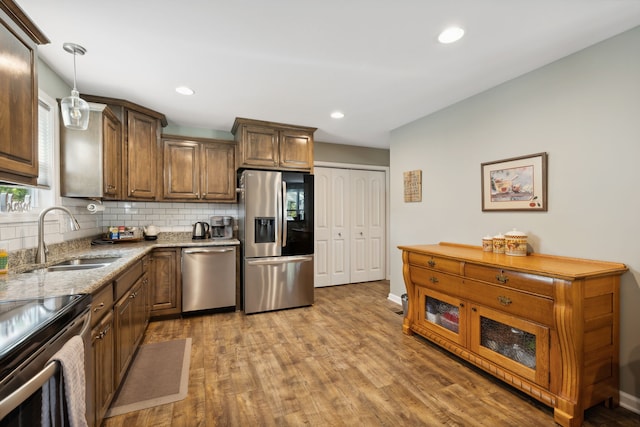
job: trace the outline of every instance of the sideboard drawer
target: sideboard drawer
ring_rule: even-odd
[[[470,279],[485,281],[492,284],[514,288],[532,293],[552,298],[553,296],[553,279],[549,277],[526,273],[513,271],[494,267],[489,267],[468,263],[464,267],[464,275]]]
[[[412,281],[417,284],[435,290],[452,295],[458,295],[463,282],[460,277],[442,273],[430,269],[413,267],[410,272]]]
[[[477,303],[485,306],[497,309],[515,316],[526,318],[544,325],[553,326],[553,300],[497,286],[492,286],[481,282],[470,280],[464,280],[460,297]]]
[[[463,270],[463,264],[459,261],[451,259],[415,253],[409,253],[409,263],[415,265],[419,266],[456,274],[462,274]]]

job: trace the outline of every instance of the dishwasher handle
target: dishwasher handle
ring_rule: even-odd
[[[207,247],[203,248],[183,249],[181,253],[186,254],[209,253],[224,253],[231,252],[235,251],[235,247],[225,246],[227,247]]]
[[[248,260],[246,265],[275,265],[291,263],[296,263],[313,261],[313,257],[309,256],[289,256],[287,257],[272,257],[260,259]]]

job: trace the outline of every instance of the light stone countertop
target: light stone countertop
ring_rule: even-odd
[[[114,279],[136,261],[157,248],[195,247],[206,246],[221,246],[240,245],[239,239],[213,240],[198,240],[184,239],[175,241],[166,241],[160,240],[154,241],[132,242],[92,246],[88,249],[66,253],[64,258],[56,261],[79,258],[120,257],[121,258],[108,265],[100,268],[80,270],[49,272],[44,269],[39,269],[29,272],[0,275],[0,301],[63,295],[92,293]]]

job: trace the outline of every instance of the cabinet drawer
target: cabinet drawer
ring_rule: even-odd
[[[553,326],[553,300],[497,286],[492,286],[485,283],[469,280],[465,280],[461,290],[460,297],[507,313],[534,321],[549,326]]]
[[[142,260],[137,260],[133,265],[128,268],[128,270],[121,275],[114,281],[115,285],[115,293],[114,298],[116,301],[130,289],[136,281],[144,272],[143,268],[143,264]]]
[[[502,286],[510,287],[548,297],[553,297],[553,278],[526,273],[518,272],[498,268],[482,266],[474,264],[466,264],[464,267],[464,275],[470,279],[479,280]]]
[[[409,253],[409,263],[417,266],[424,267],[446,272],[457,274],[462,274],[463,270],[463,264],[459,261],[451,259],[422,254],[414,253]]]
[[[95,326],[104,315],[109,312],[113,304],[113,287],[111,283],[110,283],[101,290],[95,295],[92,296],[91,309],[91,327]]]
[[[459,277],[441,273],[440,272],[424,268],[412,267],[410,271],[411,279],[415,284],[455,296],[458,296],[463,282],[461,278]]]

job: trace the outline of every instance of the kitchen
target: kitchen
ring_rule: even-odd
[[[458,238],[452,238],[455,240],[459,240],[468,241],[472,244],[478,239],[470,237],[475,235],[473,230],[458,230],[458,232],[463,232],[464,234]],[[429,241],[435,241],[447,239],[452,239],[449,235],[432,235],[433,231],[425,230],[421,230]],[[612,258],[617,260],[624,261],[629,265],[633,266],[633,261],[627,261],[627,258],[624,253],[617,256],[607,256],[608,253],[604,253],[597,258],[608,259]],[[224,205],[218,206],[217,204],[213,204],[213,206],[204,217],[196,218],[196,220],[202,220],[210,216],[213,210],[215,214],[223,214]],[[402,293],[402,280],[401,278],[398,280],[392,280],[392,293],[397,296]],[[117,209],[122,209],[124,212],[127,209],[131,209],[146,208],[146,204],[143,208],[138,206],[133,207],[119,206],[119,202],[106,202],[109,204],[113,204],[113,207]],[[633,349],[634,340],[629,340],[625,343],[623,340],[623,348],[627,348],[627,357],[629,357],[629,351]],[[396,277],[399,270],[398,265],[398,261],[393,261],[391,267],[392,273],[392,277]],[[410,235],[404,237],[402,242],[398,241],[390,245],[390,247],[395,247],[395,244],[400,244],[405,243],[408,241],[413,241]],[[406,230],[400,223],[410,224],[413,221],[409,220],[407,221],[400,221],[399,223],[404,234],[412,234],[408,229]],[[410,169],[407,165],[411,165],[411,162],[407,162],[403,157],[401,164],[402,165],[401,170]],[[574,251],[570,250],[572,248],[567,248],[560,252],[571,255],[574,254]],[[393,188],[401,189],[401,184],[394,181]],[[633,301],[635,298],[633,293],[629,295],[627,292],[627,297],[632,297],[627,299],[627,301]],[[629,367],[625,369],[633,369],[633,359],[631,357]],[[79,202],[76,206],[79,210],[83,207],[86,207],[86,203],[84,206]],[[550,242],[549,237],[545,236],[545,244],[548,244]],[[494,224],[490,224],[486,227],[494,228],[497,226]],[[457,223],[462,224],[466,224],[468,221],[457,221]],[[401,206],[403,205],[401,200],[398,200],[397,206]],[[93,218],[88,216],[87,221],[96,221]],[[172,206],[163,206],[162,208],[172,209]],[[622,229],[621,232],[614,234],[620,235],[625,234]],[[393,275],[394,265],[396,269],[396,276]],[[485,157],[479,156],[483,160],[487,160]],[[484,231],[477,236],[484,235],[485,231]],[[628,385],[626,388],[627,391],[631,390]],[[505,157],[496,155],[495,158]],[[626,324],[623,321],[623,330]],[[398,198],[401,192],[399,189],[398,194]],[[188,227],[188,225],[186,224],[181,227]],[[474,169],[475,167],[469,167],[469,169]],[[392,260],[395,259],[392,253]],[[220,212],[216,211],[216,209],[220,209]],[[515,222],[515,218],[510,220]],[[630,224],[631,220],[626,223]],[[31,247],[35,246],[35,244],[32,244]],[[123,212],[123,216],[127,214]],[[631,310],[627,309],[627,313]],[[429,156],[424,156],[425,159]],[[475,210],[475,206],[468,209],[474,208]],[[396,161],[400,161],[397,158]],[[557,177],[556,180],[560,180]],[[608,241],[605,238],[604,241]],[[587,254],[583,255],[587,257]],[[631,182],[632,180],[626,181]],[[629,209],[632,211],[634,209]],[[167,225],[170,227],[172,225]],[[631,347],[629,350],[629,345]],[[233,214],[228,212],[226,213]],[[103,215],[107,215],[106,213]],[[111,222],[110,220],[107,221]],[[624,286],[623,291],[624,293]]]

